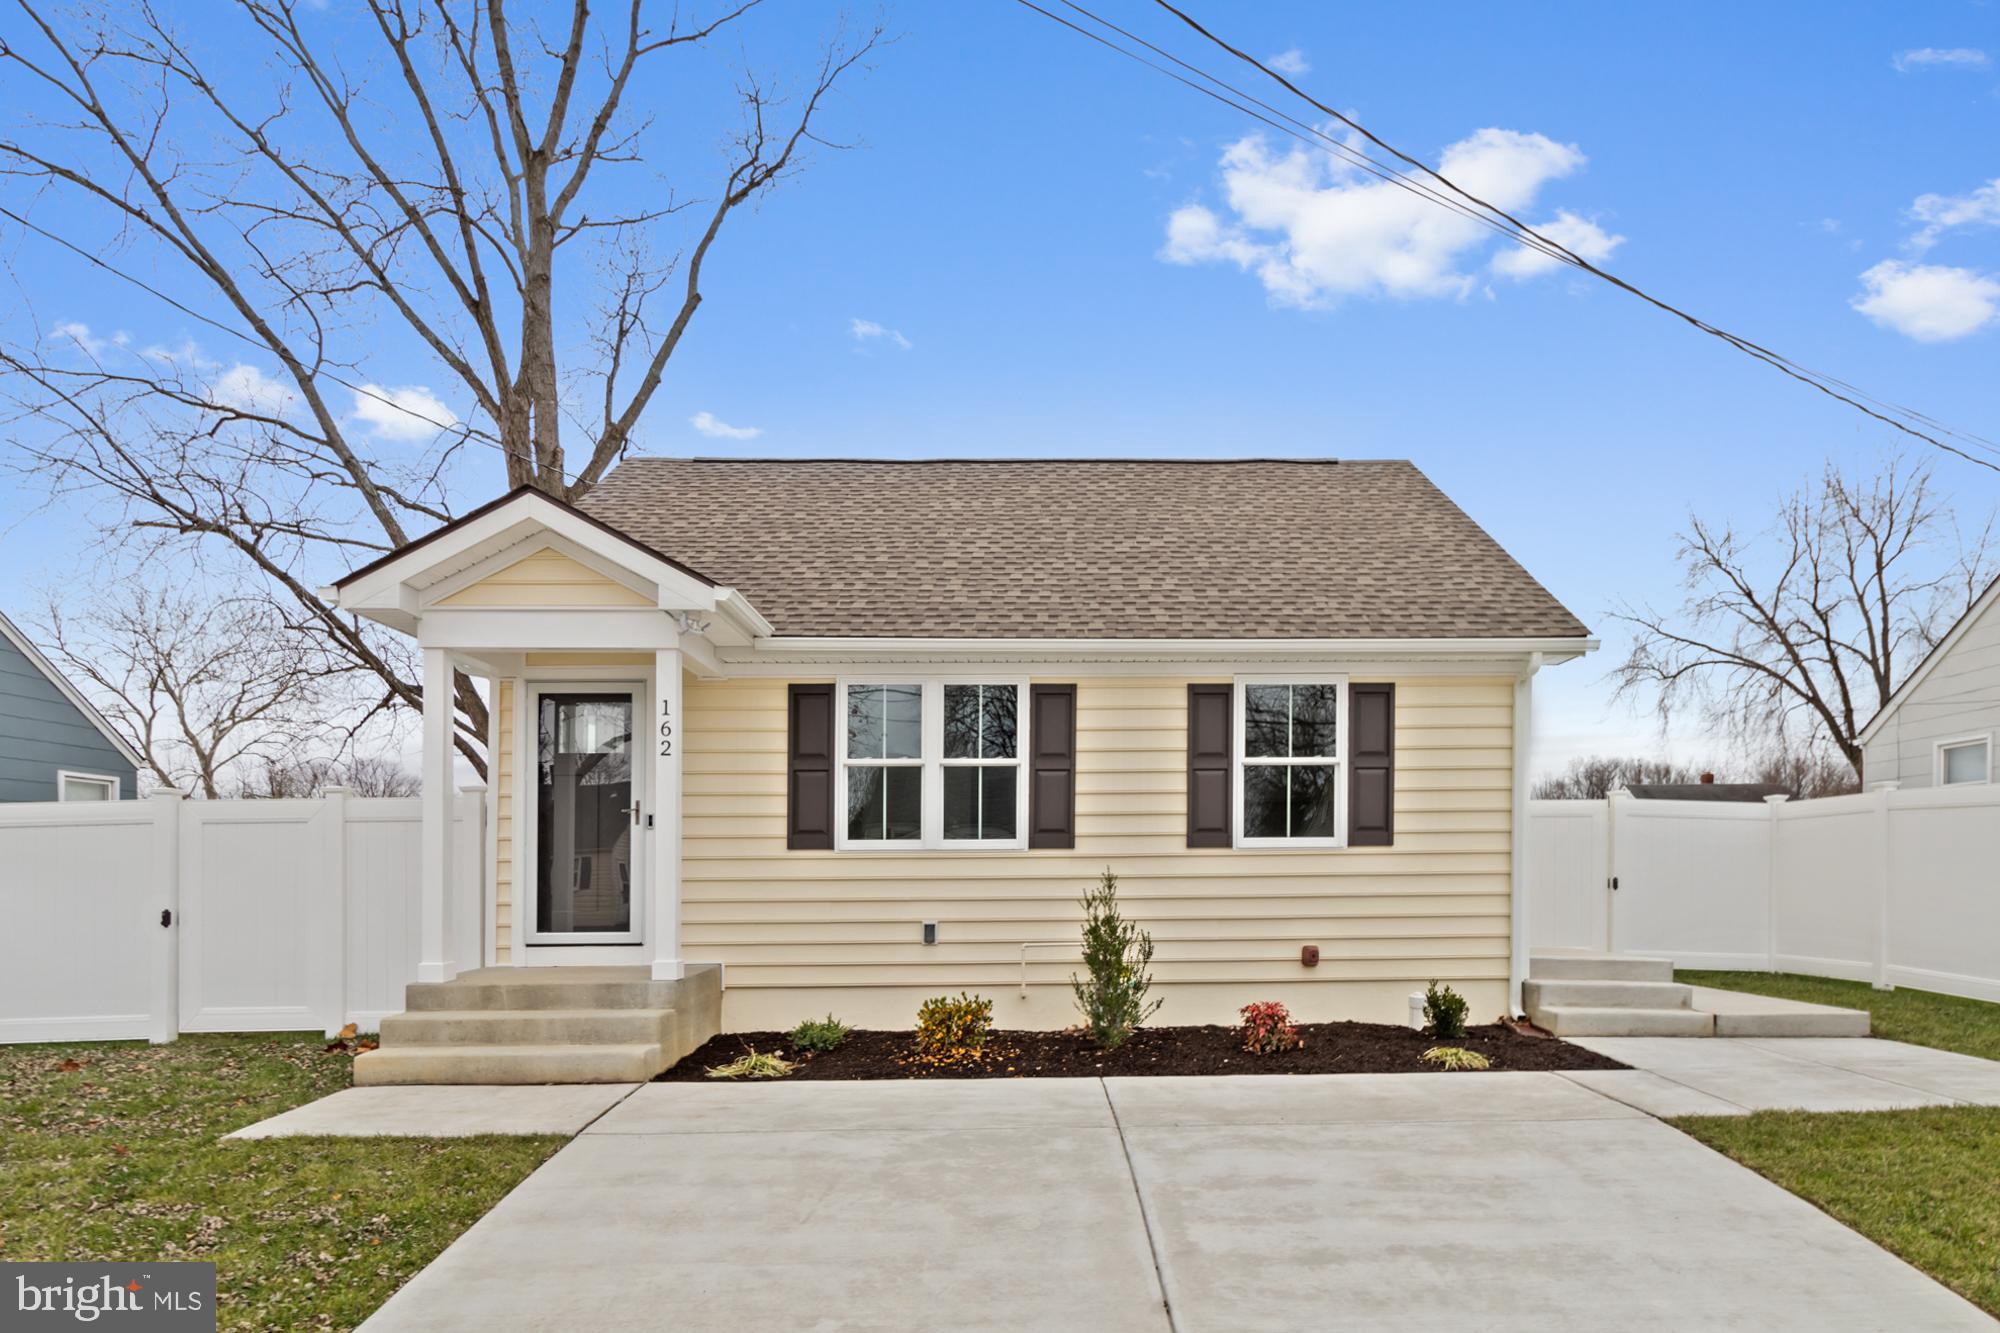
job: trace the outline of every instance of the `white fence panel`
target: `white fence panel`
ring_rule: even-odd
[[[1769,955],[1770,817],[1766,807],[1700,802],[1656,802],[1614,797],[1611,814],[1612,864],[1616,884],[1611,903],[1611,937],[1614,951],[1669,956],[1689,967],[1764,968]]]
[[[147,1037],[152,1022],[154,941],[168,933],[159,923],[156,896],[159,879],[151,864],[156,826],[151,802],[66,805],[55,803],[0,805],[0,1042],[95,1040]]]
[[[1893,887],[1888,926],[1888,981],[1898,984],[2000,1001],[2000,812],[1989,789],[1972,792],[1936,788],[1897,794],[1890,807],[1888,864]]]
[[[324,857],[316,854],[313,823],[324,803],[318,800],[187,801],[181,843],[180,1026],[190,1032],[294,1030],[327,1025],[313,1001],[324,983],[324,941],[315,939],[314,895],[326,892]]]
[[[1531,932],[1535,947],[1601,951],[1608,948],[1608,875],[1607,818],[1605,801],[1531,801],[1532,836],[1529,841],[1528,866]]]
[[[0,804],[0,1042],[172,1037],[174,1032],[334,1030],[351,1021],[368,1028],[403,1008],[404,988],[416,975],[419,947],[421,803],[416,799],[357,799],[338,793],[310,800],[185,801],[170,793],[150,800],[87,805]],[[484,953],[484,794],[473,790],[456,798],[452,955],[462,968],[477,966]]]
[[[1869,794],[1782,804],[1773,832],[1777,873],[1772,966],[1777,970],[1858,980],[1874,979],[1881,904],[1878,825],[1882,798]]]

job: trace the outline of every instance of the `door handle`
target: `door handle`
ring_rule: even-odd
[[[641,822],[641,805],[636,799],[634,803],[630,808],[628,813],[631,815],[633,826],[639,826]]]

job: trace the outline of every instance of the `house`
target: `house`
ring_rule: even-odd
[[[1154,932],[1165,1022],[1225,1022],[1248,1000],[1283,999],[1302,1017],[1401,1020],[1411,988],[1447,980],[1487,1017],[1517,1002],[1526,960],[1523,799],[1534,674],[1596,647],[1584,626],[1413,465],[1399,461],[947,461],[631,459],[574,507],[524,488],[340,580],[338,606],[416,637],[426,680],[421,980],[439,984],[467,970],[623,966],[663,984],[720,963],[724,1030],[778,1029],[830,1011],[855,1024],[907,1027],[923,997],[965,989],[993,996],[1000,1027],[1070,1024],[1081,892],[1105,867],[1119,873],[1125,912]],[[482,904],[448,902],[451,690],[454,669],[483,680],[490,707],[490,872]],[[458,912],[480,914],[483,956],[450,957]]]
[[[1904,789],[1992,782],[1996,731],[2000,731],[2000,597],[2000,579],[1982,593],[1899,687],[1858,736],[1863,750],[1863,778],[1868,785],[1892,781]]]
[[[1718,783],[1713,774],[1705,773],[1697,783],[1632,783],[1623,788],[1636,800],[1700,801],[1728,803],[1757,803],[1776,796],[1790,796],[1790,788],[1778,783]]]
[[[114,800],[136,798],[139,756],[13,621],[0,613],[0,801],[21,802]]]

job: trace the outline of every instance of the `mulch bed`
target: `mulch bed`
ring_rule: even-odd
[[[989,1036],[982,1060],[938,1069],[918,1064],[910,1031],[856,1030],[834,1051],[815,1054],[795,1050],[783,1032],[721,1033],[655,1079],[664,1082],[706,1082],[706,1069],[725,1064],[752,1050],[777,1054],[798,1065],[788,1080],[863,1080],[1250,1074],[1298,1074],[1444,1072],[1418,1058],[1425,1049],[1441,1044],[1459,1045],[1487,1056],[1494,1071],[1624,1069],[1620,1062],[1554,1038],[1522,1034],[1499,1024],[1471,1027],[1462,1042],[1443,1043],[1403,1026],[1350,1022],[1296,1025],[1304,1045],[1289,1051],[1258,1055],[1244,1051],[1240,1029],[1218,1025],[1144,1028],[1118,1049],[1104,1052],[1079,1033],[999,1030]]]

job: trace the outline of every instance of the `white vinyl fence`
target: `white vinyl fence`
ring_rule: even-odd
[[[419,799],[356,798],[337,792],[316,799],[193,801],[170,792],[125,802],[0,804],[0,1043],[127,1038],[169,1040],[178,1032],[336,1030],[350,1021],[368,1029],[403,1008],[403,986],[414,978],[418,952]],[[481,958],[484,849],[483,796],[474,790],[456,798],[457,958]]]
[[[1637,800],[1621,793],[1606,801],[1534,801],[1530,807],[1529,873],[1531,945],[1535,948],[1574,948],[1668,957],[1683,966],[1798,972],[1905,986],[2000,1001],[2000,786],[1900,790],[1885,788],[1853,796],[1798,802],[1778,800],[1755,805]]]

